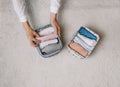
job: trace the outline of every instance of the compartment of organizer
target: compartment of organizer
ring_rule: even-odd
[[[39,47],[37,47],[37,49],[41,56],[45,58],[50,57],[60,52],[62,48],[62,43],[59,36],[53,31],[55,31],[53,27],[52,27],[50,23],[49,25],[47,25],[36,30],[40,35],[41,36],[36,38],[42,41],[41,42],[39,45]]]

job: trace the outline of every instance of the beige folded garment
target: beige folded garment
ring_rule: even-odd
[[[84,49],[81,45],[79,45],[76,43],[72,41],[73,42],[70,42],[69,46],[70,48],[78,53],[84,57],[86,57],[88,55],[88,51]]]

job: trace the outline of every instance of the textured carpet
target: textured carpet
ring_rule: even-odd
[[[18,19],[13,9],[11,0],[0,0],[0,87],[120,87],[120,30],[120,0],[62,0],[62,6],[59,13],[59,22],[61,26],[62,35],[64,44],[63,50],[57,55],[47,59],[42,58],[38,53],[36,49],[30,46],[28,39],[27,41],[26,33],[24,29]],[[99,43],[95,49],[90,57],[86,59],[82,59],[76,58],[69,53],[67,49],[67,44],[72,38],[75,33],[81,25],[86,26],[94,31],[99,34],[101,38]],[[29,0],[28,7],[29,5],[29,19],[33,28],[37,28],[44,25],[49,23],[50,14],[49,11],[49,0]]]

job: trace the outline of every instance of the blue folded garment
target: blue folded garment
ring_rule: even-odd
[[[79,30],[79,33],[84,36],[88,38],[93,40],[97,40],[97,37],[85,28],[83,27],[82,26]]]

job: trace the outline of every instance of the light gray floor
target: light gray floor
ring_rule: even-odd
[[[30,46],[25,33],[24,29],[19,22],[17,17],[13,9],[11,0],[0,0],[0,87],[120,87],[120,30],[120,0],[64,0],[59,16],[59,20],[61,27],[62,34],[63,38],[64,46],[63,50],[57,55],[53,57],[46,59],[42,58],[38,53],[36,49]],[[67,43],[72,39],[73,35],[78,29],[82,25],[87,26],[100,35],[101,39],[95,50],[93,52],[90,57],[86,59],[82,59],[76,58],[69,53],[67,49]],[[32,21],[31,23],[34,28],[37,28],[44,25],[49,23],[49,0],[29,0],[32,4],[30,5],[32,12],[30,17]]]

